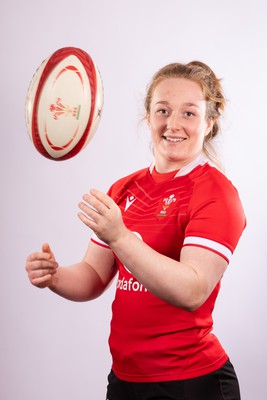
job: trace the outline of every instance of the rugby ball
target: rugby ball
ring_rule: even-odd
[[[73,47],[66,47],[55,51],[52,55],[45,59],[35,73],[30,83],[26,98],[25,115],[27,131],[37,151],[47,158],[58,161],[68,159],[78,154],[91,140],[99,124],[103,106],[103,86],[100,74],[92,58],[83,50]]]

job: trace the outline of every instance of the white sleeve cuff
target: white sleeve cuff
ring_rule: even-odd
[[[205,238],[192,236],[189,236],[184,239],[184,243],[183,244],[184,246],[189,245],[193,245],[209,249],[223,256],[229,262],[230,258],[231,260],[232,252],[227,247],[217,242]]]

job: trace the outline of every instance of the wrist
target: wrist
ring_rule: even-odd
[[[133,234],[132,232],[125,227],[122,231],[119,236],[113,239],[112,239],[107,243],[111,249],[115,251],[118,249],[120,249],[127,245],[128,241],[129,243],[130,238]]]
[[[58,283],[59,279],[60,269],[59,266],[56,271],[52,274],[51,275],[50,281],[48,287],[48,288],[53,291],[56,292],[56,290]]]

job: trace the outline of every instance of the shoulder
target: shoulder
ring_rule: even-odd
[[[246,225],[244,210],[237,189],[227,177],[227,176],[214,167],[213,167],[208,164],[205,165],[192,171],[190,178],[193,183],[193,190],[190,203],[190,207],[191,215],[202,214],[207,214],[215,220],[221,219],[222,222],[228,220],[239,221],[242,226]]]
[[[143,179],[148,173],[149,175],[149,168],[145,168],[140,170],[139,170],[132,173],[126,176],[121,178],[114,183],[113,184],[110,188],[108,194],[113,198],[115,198],[120,192],[125,190],[132,182],[137,181]]]
[[[239,198],[237,189],[225,174],[216,168],[207,163],[205,165],[195,169],[189,176],[192,181],[194,186],[194,190],[200,198],[206,198],[210,196],[224,198],[229,200],[229,196]]]
[[[188,210],[189,214],[189,222],[186,231],[186,236],[191,237],[198,237],[207,239],[225,246],[232,252],[235,248],[242,233],[246,225],[246,217],[237,190],[230,180],[222,172],[206,163],[204,166],[197,168],[193,171],[189,175],[193,188]]]
[[[214,167],[213,167],[207,164],[193,171],[190,177],[193,182],[193,191],[190,203],[190,207],[191,215],[207,215],[212,220],[225,224],[226,220],[229,225],[228,228],[230,228],[231,222],[238,225],[243,229],[246,224],[246,220],[241,200],[240,199],[239,194],[236,188],[226,175]]]

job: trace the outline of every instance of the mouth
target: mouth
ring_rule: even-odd
[[[182,137],[178,137],[172,136],[162,135],[163,139],[170,142],[175,143],[177,143],[182,142],[186,140],[186,138]]]

